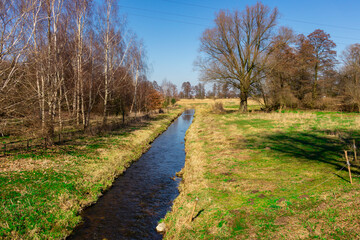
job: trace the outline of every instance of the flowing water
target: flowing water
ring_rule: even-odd
[[[185,160],[184,141],[185,133],[192,121],[195,110],[186,110],[167,130],[154,141],[149,151],[142,155],[140,159],[132,164],[114,183],[111,189],[102,196],[97,203],[85,210],[82,214],[84,221],[74,232],[68,239],[162,239],[162,235],[158,234],[155,229],[159,220],[165,216],[166,212],[171,209],[172,202],[178,194],[177,186],[180,180],[174,176],[184,166]]]

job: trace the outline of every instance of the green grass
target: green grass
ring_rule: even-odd
[[[81,209],[95,202],[105,189],[110,187],[116,176],[122,173],[132,162],[140,157],[142,153],[148,149],[150,144],[158,135],[164,131],[171,122],[182,110],[177,108],[166,114],[156,116],[153,120],[118,130],[102,136],[84,136],[64,145],[51,147],[46,150],[41,149],[36,152],[24,153],[1,159],[0,186],[0,239],[64,239],[81,220],[78,214]]]
[[[240,107],[240,105],[233,102],[231,102],[227,103],[224,107],[225,109],[229,109],[238,110]],[[262,106],[260,105],[248,105],[248,110],[251,111],[260,110]]]
[[[52,169],[45,170],[40,170],[16,173],[1,176],[1,192],[0,197],[1,201],[2,213],[1,219],[8,227],[3,227],[0,233],[0,238],[6,238],[10,236],[15,237],[20,237],[31,238],[36,236],[40,238],[62,238],[61,226],[53,225],[58,222],[73,220],[67,224],[67,228],[73,228],[80,219],[79,218],[76,211],[55,211],[58,198],[64,195],[70,196],[73,198],[80,198],[80,192],[76,185],[76,174],[71,172],[57,172]],[[38,234],[32,236],[31,230],[40,230]]]
[[[352,162],[353,186],[349,182],[349,178],[344,158],[343,150],[348,150],[351,161],[353,157],[351,145],[353,138],[360,146],[360,115],[330,112],[285,111],[278,113],[259,113],[241,114],[235,111],[224,114],[214,114],[209,109],[199,107],[196,112],[195,119],[186,136],[186,145],[187,157],[185,167],[182,171],[185,180],[180,187],[180,196],[175,200],[173,211],[167,214],[164,220],[170,229],[165,236],[166,239],[294,239],[302,238],[341,239],[359,239],[360,224],[358,221],[360,201],[360,170],[357,163]],[[196,197],[200,198],[194,213],[198,215],[192,222],[188,221]]]

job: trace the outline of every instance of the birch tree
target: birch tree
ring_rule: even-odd
[[[74,36],[74,48],[75,58],[73,62],[73,67],[75,75],[74,81],[73,98],[73,116],[75,117],[77,125],[81,123],[84,128],[86,124],[85,101],[85,94],[84,90],[85,80],[84,65],[86,64],[85,61],[89,61],[90,55],[85,53],[85,43],[84,39],[86,32],[86,28],[89,21],[89,6],[92,2],[88,0],[75,0],[69,7],[69,12],[72,16],[74,21],[74,28],[73,32]],[[85,59],[86,55],[89,58]]]
[[[102,10],[99,11],[105,11],[105,17],[103,14],[100,20],[101,30],[100,34],[102,39],[103,48],[104,62],[104,85],[103,108],[103,125],[106,125],[107,121],[108,110],[109,88],[109,84],[111,76],[110,70],[111,66],[110,59],[110,52],[112,41],[112,35],[114,28],[112,23],[116,16],[115,11],[114,0],[105,0],[104,5]]]
[[[41,0],[31,0],[29,1],[1,1],[0,6],[0,85],[0,113],[8,115],[15,107],[17,105],[23,101],[11,102],[13,103],[7,102],[11,93],[23,78],[19,76],[20,72],[19,63],[25,59],[27,55],[37,26],[39,21],[39,13],[41,9]]]

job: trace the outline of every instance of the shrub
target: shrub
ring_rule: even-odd
[[[223,103],[221,102],[215,102],[213,106],[212,104],[212,111],[215,113],[224,113],[225,111],[223,107]]]
[[[325,96],[317,100],[316,103],[314,107],[317,109],[324,110],[337,111],[341,110],[341,104],[339,99],[338,98],[330,97],[325,97]]]

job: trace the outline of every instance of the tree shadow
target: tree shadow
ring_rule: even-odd
[[[339,178],[349,183],[350,183],[350,180],[346,179],[338,174],[336,173],[333,174],[335,175]]]
[[[101,124],[94,124],[90,125],[85,129],[80,129],[68,131],[64,131],[60,133],[56,133],[52,138],[35,138],[12,142],[0,145],[0,157],[13,156],[27,156],[43,154],[47,152],[54,154],[59,153],[65,153],[72,154],[76,151],[71,147],[81,147],[91,145],[90,148],[106,147],[107,142],[104,138],[111,136],[126,136],[139,129],[147,128],[155,121],[159,121],[168,118],[170,114],[147,114],[137,117],[128,117],[127,121],[123,122],[121,118],[110,119],[105,126]],[[81,149],[79,148],[75,150],[80,153],[87,153],[87,149]]]
[[[309,161],[326,163],[335,167],[336,169],[340,169],[347,165],[344,156],[344,150],[349,150],[353,138],[358,142],[360,141],[360,132],[348,131],[337,132],[341,137],[337,137],[337,138],[326,135],[327,130],[315,130],[311,132],[300,132],[296,131],[288,132],[280,132],[269,134],[249,136],[248,147],[255,149],[272,149],[268,153],[276,155],[281,154],[302,161]],[[358,168],[353,171],[359,174],[359,170]]]
[[[201,209],[192,219],[192,221],[198,217],[204,210],[205,209]]]

